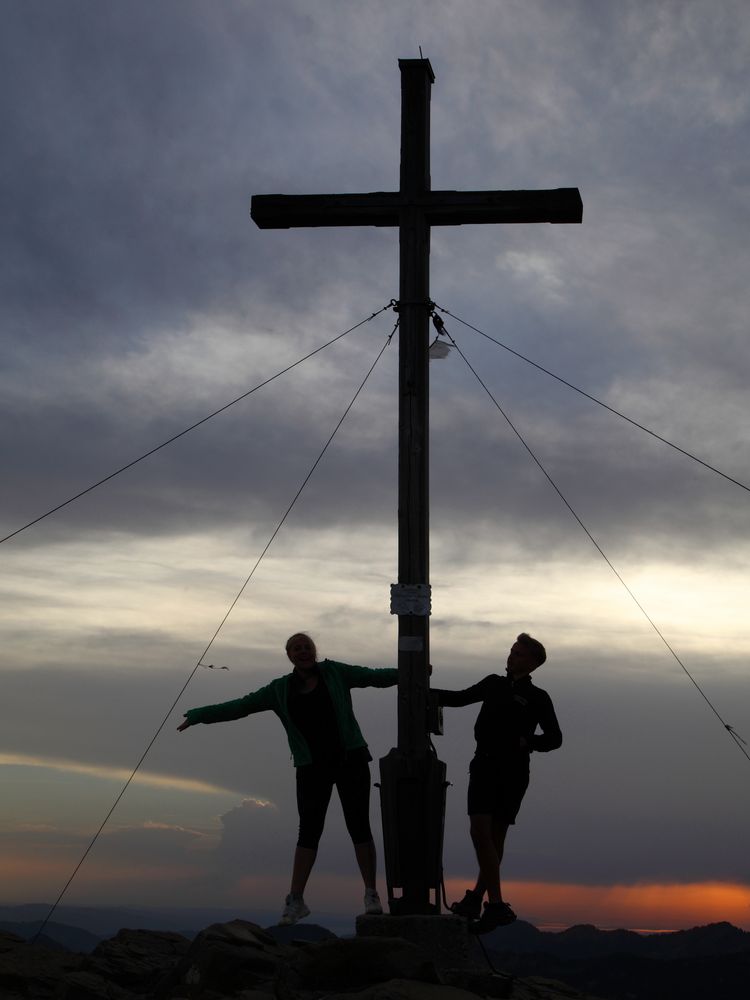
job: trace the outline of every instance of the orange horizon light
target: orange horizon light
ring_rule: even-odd
[[[750,884],[720,882],[616,884],[593,886],[570,883],[507,881],[504,885],[504,894],[521,918],[541,927],[561,929],[577,924],[593,924],[602,929],[629,929],[644,933],[659,933],[726,921],[744,930],[750,930]],[[470,880],[451,879],[445,883],[449,901],[461,898]]]

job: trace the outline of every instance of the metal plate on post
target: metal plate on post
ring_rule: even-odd
[[[391,584],[391,599],[390,614],[404,615],[427,616],[431,615],[431,586],[427,584]]]

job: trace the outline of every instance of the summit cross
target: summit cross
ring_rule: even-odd
[[[399,330],[398,585],[393,588],[391,611],[398,615],[398,745],[380,763],[386,873],[391,914],[439,914],[445,793],[445,765],[431,752],[428,717],[429,665],[429,513],[428,476],[429,381],[428,368],[429,320],[433,306],[429,293],[430,228],[439,225],[518,223],[581,223],[583,203],[577,188],[530,191],[432,191],[430,173],[430,96],[435,77],[428,59],[398,60],[401,74],[401,142],[400,187],[398,191],[324,195],[253,195],[250,215],[259,228],[367,226],[398,226],[400,251]]]

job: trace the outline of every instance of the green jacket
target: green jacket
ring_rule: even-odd
[[[299,766],[311,763],[312,759],[307,741],[291,720],[288,708],[288,692],[292,674],[290,673],[272,681],[267,685],[238,699],[218,704],[188,710],[185,714],[190,725],[201,723],[207,724],[238,719],[262,711],[273,710],[280,719],[286,731],[294,765]],[[319,663],[320,676],[324,681],[331,697],[338,723],[342,744],[345,751],[367,746],[354,715],[350,691],[354,688],[394,686],[398,681],[398,671],[394,668],[373,669],[325,659]]]

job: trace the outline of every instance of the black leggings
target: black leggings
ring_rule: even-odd
[[[315,763],[296,767],[296,780],[297,802],[300,822],[297,846],[316,850],[323,831],[326,814],[334,785],[338,791],[348,832],[355,845],[373,840],[369,819],[370,772],[367,752],[354,751],[335,763]]]

